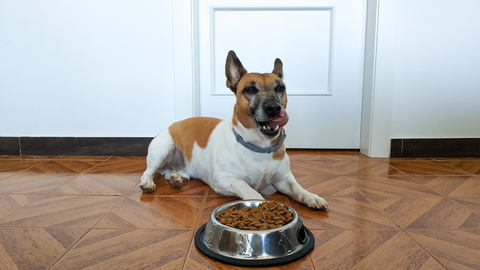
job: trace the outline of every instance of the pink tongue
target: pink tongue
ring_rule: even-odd
[[[282,106],[281,105],[281,110],[278,117],[274,119],[267,122],[268,126],[274,128],[277,126],[278,126],[282,127],[286,125],[289,119],[289,117],[284,107]]]

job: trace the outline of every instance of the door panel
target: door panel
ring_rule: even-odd
[[[287,110],[291,120],[285,128],[287,133],[287,148],[359,148],[361,100],[362,96],[365,12],[366,2],[357,0],[329,1],[291,1],[242,1],[198,0],[198,56],[200,89],[199,98],[200,116],[210,116],[226,119],[230,119],[235,101],[234,95],[226,86],[224,68],[226,56],[229,50],[234,50],[248,72],[271,72],[275,58],[280,58],[284,64],[284,78],[289,99]]]

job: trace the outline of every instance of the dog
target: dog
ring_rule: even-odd
[[[287,105],[286,87],[283,81],[283,62],[277,58],[274,63],[274,70],[270,73],[248,73],[233,50],[227,55],[225,70],[227,87],[236,95],[232,119],[227,120],[205,117],[195,117],[174,123],[159,133],[149,144],[147,158],[147,168],[141,178],[140,188],[145,192],[153,192],[156,187],[153,181],[154,174],[159,172],[176,188],[180,188],[183,182],[194,178],[204,180],[216,193],[228,196],[236,196],[244,199],[265,200],[259,192],[271,185],[277,190],[314,209],[327,210],[329,204],[322,198],[307,191],[298,184],[290,169],[290,162],[284,142],[286,134],[283,128],[289,119],[285,109]]]

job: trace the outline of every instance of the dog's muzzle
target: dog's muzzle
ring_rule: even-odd
[[[279,132],[281,127],[285,126],[289,119],[288,115],[285,109],[282,105],[277,102],[273,101],[269,101],[264,103],[263,110],[270,120],[262,122],[258,122],[261,127],[261,131],[264,135],[269,136],[276,136]]]

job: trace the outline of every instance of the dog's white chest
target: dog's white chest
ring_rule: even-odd
[[[269,163],[265,162],[252,162],[254,163],[245,164],[240,168],[243,169],[244,178],[249,184],[252,188],[258,191],[262,190],[265,187],[271,184],[274,177],[278,170],[276,164]]]
[[[272,154],[264,153],[256,153],[237,143],[232,131],[231,124],[226,121],[222,121],[212,133],[206,148],[202,148],[195,145],[193,151],[193,157],[191,161],[187,166],[187,170],[192,177],[201,179],[211,186],[217,186],[219,181],[225,178],[235,177],[244,180],[249,186],[258,191],[271,184],[274,180],[282,166],[285,166],[284,160],[276,160],[272,159]]]

